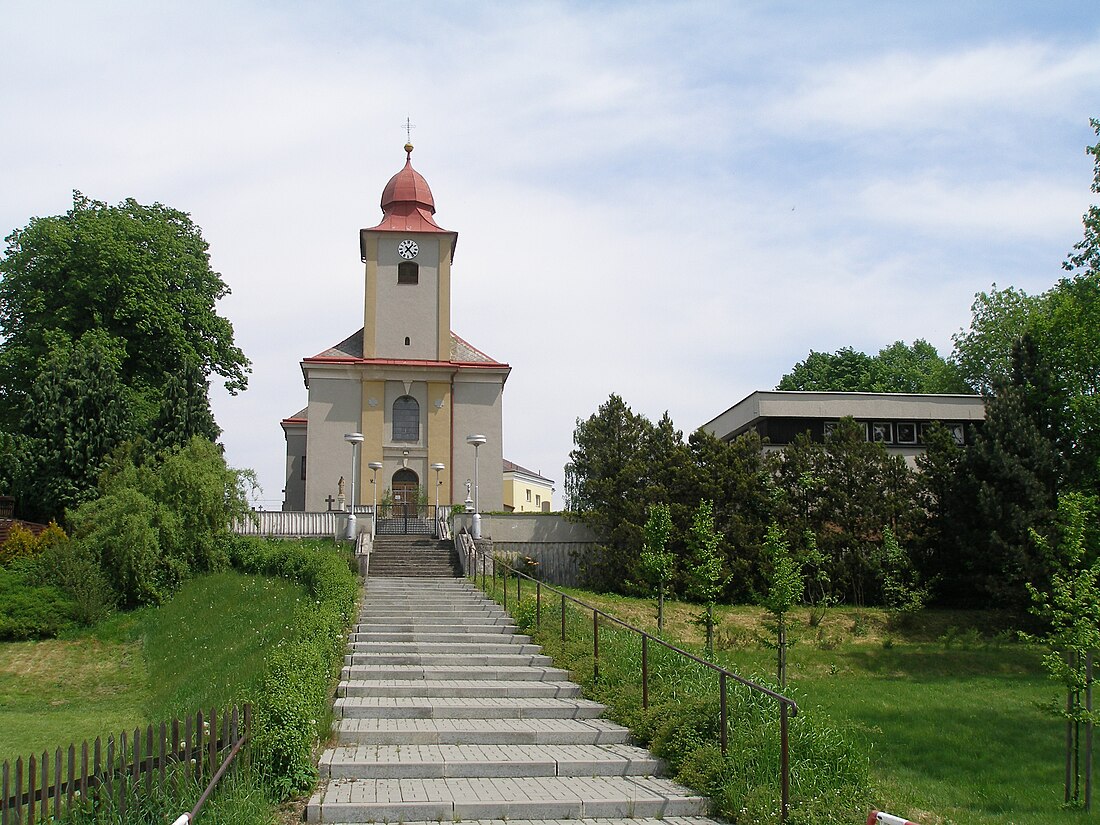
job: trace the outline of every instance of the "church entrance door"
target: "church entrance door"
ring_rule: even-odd
[[[405,518],[412,518],[418,516],[418,503],[420,487],[417,474],[413,471],[406,468],[396,472],[392,479],[391,488],[393,496],[395,516]]]
[[[379,505],[376,524],[377,534],[422,534],[427,535],[431,533],[431,508],[420,503],[421,491],[418,474],[406,467],[395,472],[390,481],[390,495],[392,503]]]

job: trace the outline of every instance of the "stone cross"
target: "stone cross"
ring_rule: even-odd
[[[335,500],[330,494],[325,500],[328,506],[328,511],[332,511],[333,507],[332,506]]]

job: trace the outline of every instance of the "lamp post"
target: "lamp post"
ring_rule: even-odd
[[[440,517],[439,506],[439,489],[442,484],[440,477],[440,473],[445,469],[445,464],[436,462],[430,465],[430,469],[434,470],[436,474],[435,509],[435,515],[434,519],[435,525],[435,531],[438,539]]]
[[[373,490],[372,519],[372,537],[376,532],[377,517],[376,513],[377,509],[377,486],[376,481],[377,477],[377,473],[383,466],[382,462],[376,461],[368,462],[368,466],[372,471],[372,477],[371,482]]]
[[[346,540],[356,541],[357,533],[357,523],[355,513],[355,507],[357,499],[356,490],[356,480],[358,473],[358,459],[360,446],[364,440],[363,434],[357,432],[344,434],[344,440],[351,444],[352,450],[352,467],[350,487],[349,510],[346,534]]]
[[[478,448],[487,442],[486,436],[482,434],[467,435],[467,443],[473,445],[475,452],[474,483],[474,513],[472,519],[472,534],[474,539],[481,539],[481,527],[479,497],[479,473]]]

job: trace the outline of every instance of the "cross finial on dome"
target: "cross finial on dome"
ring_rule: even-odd
[[[411,142],[411,131],[416,125],[411,123],[411,118],[407,116],[404,124],[402,124],[402,128],[406,131],[406,140],[405,151],[410,155],[413,148]]]

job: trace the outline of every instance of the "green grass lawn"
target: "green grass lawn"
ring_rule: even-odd
[[[117,619],[111,633],[117,638],[97,638],[91,634],[73,639],[0,644],[0,762],[37,754],[76,742],[129,729],[145,719],[144,709],[148,696],[148,679],[140,641],[118,634]]]
[[[241,699],[259,678],[265,655],[290,631],[288,620],[306,594],[303,589],[284,580],[227,572],[192,579],[167,604],[115,616],[94,628],[68,639],[0,644],[0,762],[119,732],[213,706],[221,707]]]
[[[834,608],[813,628],[808,610],[793,612],[795,644],[788,654],[789,689],[807,714],[824,714],[843,726],[870,761],[872,786],[864,808],[885,810],[927,825],[1052,825],[1086,818],[1082,811],[1062,809],[1064,726],[1039,707],[1058,698],[1059,690],[1040,667],[1040,650],[1011,640],[1003,617],[992,613],[930,610],[900,622],[879,609]],[[721,607],[717,661],[744,675],[774,680],[775,653],[762,642],[768,636],[761,609],[749,607]],[[653,602],[571,590],[573,594],[628,621],[655,631]],[[696,606],[673,602],[667,606],[666,636],[698,649],[703,631],[691,621]]]

